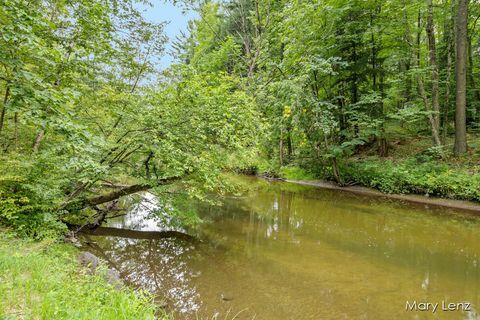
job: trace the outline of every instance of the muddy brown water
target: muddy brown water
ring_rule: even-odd
[[[480,308],[480,218],[449,209],[435,209],[422,205],[410,205],[397,201],[280,182],[270,182],[242,176],[238,181],[249,186],[249,191],[241,195],[220,198],[222,206],[194,204],[203,221],[196,229],[187,231],[197,236],[202,242],[192,242],[187,239],[169,238],[113,236],[89,236],[95,242],[89,246],[91,250],[114,266],[130,284],[147,289],[165,301],[177,319],[449,319],[477,319]],[[165,230],[164,220],[153,219],[151,212],[162,206],[152,194],[145,194],[141,202],[132,204],[128,215],[110,222],[111,227],[145,231]],[[449,303],[455,303],[455,310],[445,311]],[[416,310],[407,310],[407,301],[411,309],[416,301]],[[431,303],[427,311],[423,311],[426,302]]]

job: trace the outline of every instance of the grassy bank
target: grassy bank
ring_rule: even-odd
[[[339,160],[339,169],[342,180],[349,184],[356,184],[377,189],[385,193],[418,194],[424,194],[452,199],[480,201],[480,154],[477,148],[473,148],[469,154],[461,158],[453,158],[449,153],[429,148],[432,141],[427,137],[397,142],[392,145],[388,157],[378,157],[374,148],[364,150],[347,159]],[[321,165],[312,164],[300,166],[292,165],[279,169],[278,173],[280,177],[292,180],[311,180],[315,179],[334,180],[331,168],[328,164]],[[476,137],[475,141],[471,141],[471,146],[475,147],[479,144]]]
[[[116,290],[113,286],[106,284],[102,277],[85,275],[80,272],[76,258],[78,251],[71,246],[50,241],[36,242],[18,239],[0,229],[0,319],[128,319],[155,319],[155,307],[149,295],[139,294],[129,289]]]

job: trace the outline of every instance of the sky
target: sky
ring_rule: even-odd
[[[173,61],[173,57],[169,53],[172,47],[172,43],[180,33],[182,31],[187,32],[187,25],[189,20],[196,18],[196,13],[191,11],[184,14],[181,8],[163,0],[152,0],[153,7],[145,5],[137,4],[139,10],[143,11],[143,16],[148,20],[155,22],[161,22],[166,21],[168,23],[165,29],[165,33],[169,39],[168,43],[166,45],[165,55],[160,60],[159,66],[156,66],[160,69],[164,69],[170,65]]]

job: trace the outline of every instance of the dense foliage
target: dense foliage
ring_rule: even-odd
[[[480,96],[478,87],[480,42],[478,21],[479,7],[475,1],[454,0],[398,1],[351,1],[229,0],[202,3],[198,8],[199,18],[190,24],[190,34],[177,42],[178,59],[198,70],[228,73],[240,77],[247,85],[249,93],[255,97],[259,110],[267,121],[268,128],[263,136],[263,155],[270,160],[270,171],[285,166],[300,165],[314,173],[322,170],[316,167],[330,168],[330,173],[322,174],[344,184],[354,177],[340,167],[339,161],[372,149],[381,158],[387,157],[397,142],[406,139],[430,136],[432,150],[442,156],[432,162],[447,161],[451,155],[470,157],[477,153],[476,133],[479,127],[478,113],[480,105]],[[366,175],[361,183],[374,186]],[[412,191],[416,188],[401,188],[389,191]],[[470,139],[470,148],[465,156],[467,138]],[[438,192],[444,196],[450,192]]]
[[[244,150],[255,147],[258,117],[253,98],[245,92],[244,84],[236,76],[220,72],[201,71],[186,65],[174,66],[161,74],[155,67],[155,62],[163,51],[164,42],[163,23],[157,24],[146,21],[132,1],[42,1],[2,0],[0,6],[0,93],[3,99],[0,109],[0,222],[13,226],[27,235],[42,238],[50,232],[64,229],[58,221],[91,216],[92,210],[101,211],[103,204],[130,193],[151,188],[165,188],[174,183],[184,184],[175,192],[201,196],[202,190],[214,188],[218,172],[235,161],[233,154],[242,154]],[[118,193],[105,191],[106,198],[96,198],[105,183],[131,183]]]

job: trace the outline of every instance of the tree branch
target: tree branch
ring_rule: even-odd
[[[107,203],[125,196],[139,192],[148,190],[156,186],[167,185],[179,180],[184,176],[173,176],[175,177],[164,178],[159,180],[154,183],[150,184],[146,183],[142,184],[137,184],[129,186],[124,187],[106,194],[101,195],[72,201],[68,203],[64,208],[69,211],[74,209],[79,210],[83,209],[87,207],[93,207],[102,204]]]

